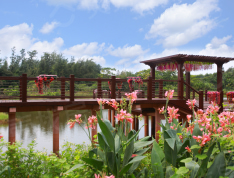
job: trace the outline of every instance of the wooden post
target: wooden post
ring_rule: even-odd
[[[150,77],[152,77],[151,85],[152,85],[151,91],[152,93],[152,98],[155,98],[155,69],[156,65],[155,64],[151,64],[150,66],[151,70]]]
[[[22,74],[22,102],[27,102],[27,74]]]
[[[205,90],[205,101],[207,101],[207,90]]]
[[[102,79],[98,78],[97,89],[97,98],[102,98],[102,91],[101,80]]]
[[[112,110],[112,126],[115,127],[115,110]]]
[[[149,136],[149,121],[148,116],[144,116],[144,134],[145,138],[147,136]]]
[[[186,83],[190,85],[190,72],[186,72]],[[187,85],[186,87],[186,98],[189,99],[190,99],[190,89]]]
[[[64,77],[61,77],[61,100],[65,100],[65,81]]]
[[[74,84],[75,80],[74,75],[70,75],[70,101],[74,101],[74,95],[75,91],[74,88]]]
[[[55,107],[53,111],[53,153],[56,153],[54,154],[59,155],[59,111],[63,109],[64,108],[59,107]]]
[[[135,128],[136,122],[135,115],[133,115],[132,130],[136,130],[136,126]]]
[[[183,99],[183,63],[185,62],[181,61],[176,62],[178,63],[178,92],[177,90],[178,94],[178,99]]]
[[[147,95],[147,99],[149,100],[152,100],[152,77],[149,77],[148,80]]]
[[[21,75],[20,84],[20,99],[22,102],[22,77]]]
[[[92,143],[94,144],[97,143],[93,140],[97,139],[92,136],[97,135],[97,125],[94,130],[93,128],[91,131],[91,135]],[[92,115],[96,116],[96,111],[94,110],[92,110]]]
[[[136,131],[139,131],[139,119],[137,118],[135,118],[136,124]]]
[[[116,78],[117,77],[113,76],[111,78],[111,99],[116,99],[116,86],[115,88],[116,84]]]
[[[159,134],[156,132],[160,131],[161,128],[160,125],[161,120],[164,119],[164,115],[159,113],[158,110],[158,108],[155,108],[155,138],[158,143],[159,138]]]
[[[108,109],[108,119],[111,123],[111,109]]]
[[[204,108],[203,94],[203,91],[199,91],[199,109],[203,110]]]
[[[9,129],[8,142],[9,140],[10,144],[13,144],[15,141],[15,134],[16,136],[15,132],[16,128],[15,128],[16,126],[15,125],[16,121],[15,123],[16,116],[15,118],[16,112],[16,108],[9,108],[8,117],[9,115]]]
[[[163,80],[160,80],[159,83],[159,98],[163,98]]]
[[[220,103],[219,106],[220,106],[220,110],[218,111],[222,112],[223,110],[223,104],[222,106],[223,103],[221,101],[222,100],[223,101],[223,98],[221,99],[221,94],[223,88],[222,85],[222,69],[223,63],[217,63],[217,91],[220,92]],[[223,97],[223,94],[222,96]]]
[[[151,136],[155,138],[155,116],[151,116]]]

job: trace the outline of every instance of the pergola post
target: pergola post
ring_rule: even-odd
[[[186,82],[189,86],[190,84],[190,72],[187,72],[186,70]],[[190,89],[187,85],[186,87],[186,98],[189,99],[190,99]]]
[[[149,118],[148,117],[150,116],[144,116],[144,134],[145,138],[147,136],[149,136]]]
[[[184,62],[183,61],[179,61],[177,62],[178,64],[178,92],[177,90],[178,94],[178,99],[183,99],[183,66]]]
[[[222,89],[223,91],[222,82],[222,71],[223,63],[216,63],[217,65],[217,91],[220,92],[220,105],[219,103],[220,108],[220,112],[224,111],[223,110],[223,104],[222,106],[223,100],[223,96]]]

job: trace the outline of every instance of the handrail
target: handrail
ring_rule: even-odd
[[[190,85],[184,81],[182,82],[187,85],[187,86],[193,90],[198,94],[200,94],[198,93],[200,92],[195,89]]]

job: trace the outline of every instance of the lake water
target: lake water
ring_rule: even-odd
[[[53,149],[53,129],[52,125],[53,117],[52,112],[48,111],[39,112],[28,112],[16,113],[16,118],[20,119],[20,121],[16,123],[16,140],[22,142],[25,149],[29,143],[35,138],[37,144],[36,149],[43,152],[45,148],[49,154]],[[83,118],[85,115],[87,118],[91,115],[91,111],[89,110],[70,111],[60,111],[59,136],[59,141],[60,147],[67,141],[74,143],[79,144],[85,143],[90,144],[90,142],[87,136],[81,127],[83,125],[79,126],[77,123],[74,128],[70,129],[66,122],[70,119],[74,119],[74,114],[82,114]],[[4,137],[5,140],[8,141],[8,124],[4,125],[0,125],[0,132]],[[108,118],[108,110],[103,110],[103,118],[106,119]],[[144,137],[144,128],[142,128],[140,132],[139,137],[140,138]],[[144,119],[139,122],[139,129],[144,123]],[[150,118],[149,120],[149,129],[151,125]],[[148,133],[151,134],[151,128]],[[100,131],[99,127],[97,131]]]

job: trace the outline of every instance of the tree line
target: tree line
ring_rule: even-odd
[[[103,67],[96,63],[91,59],[82,60],[82,59],[75,61],[75,58],[73,56],[69,61],[63,54],[59,54],[55,52],[49,53],[45,52],[39,59],[37,56],[37,50],[27,51],[27,56],[25,49],[20,50],[20,54],[16,54],[16,48],[13,46],[11,56],[9,57],[10,63],[7,62],[8,57],[4,58],[0,58],[0,76],[21,76],[24,72],[30,77],[35,77],[41,74],[56,75],[59,77],[68,77],[72,74],[74,74],[76,78],[109,78],[114,75],[118,78],[126,79],[128,77],[134,77],[139,76],[143,79],[147,79],[150,75],[150,69],[144,70],[139,71],[135,73],[126,70],[120,71],[113,68],[107,67]],[[212,74],[198,75],[191,75],[191,86],[198,90],[203,90],[216,91],[217,89],[217,72]],[[234,91],[234,68],[231,67],[223,73],[223,87],[224,91]],[[173,80],[177,80],[177,71],[155,71],[155,79]],[[172,88],[177,86],[171,86]]]

